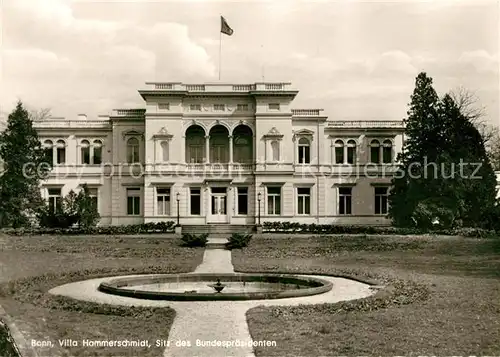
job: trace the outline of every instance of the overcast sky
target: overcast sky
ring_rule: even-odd
[[[459,86],[463,86],[477,95],[491,122],[499,124],[499,6],[497,1],[363,1],[315,1],[299,2],[290,0],[261,2],[251,1],[75,1],[53,0],[4,0],[0,2],[2,36],[0,86],[0,111],[10,112],[18,99],[35,108],[51,107],[53,115],[75,118],[79,112],[92,116],[107,114],[114,108],[143,107],[143,102],[137,91],[146,81],[181,81],[187,83],[218,82],[220,14],[224,15],[235,34],[229,37],[222,35],[221,82],[290,81],[300,91],[293,108],[323,108],[331,120],[354,119],[379,120],[405,117],[416,74],[425,70],[434,80],[435,87],[440,95]]]

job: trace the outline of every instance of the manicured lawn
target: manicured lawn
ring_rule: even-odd
[[[153,343],[157,339],[167,339],[176,312],[169,308],[122,308],[77,301],[47,294],[48,290],[63,283],[100,276],[133,273],[178,273],[191,271],[202,262],[203,249],[180,248],[178,239],[154,237],[10,237],[0,236],[0,282],[2,286],[0,304],[14,320],[17,327],[29,342],[33,339],[54,341],[54,347],[37,348],[38,356],[157,356],[163,354],[163,348],[132,347],[126,348],[120,347],[92,348],[80,346],[74,347],[60,347],[58,340],[66,339],[81,340],[104,340],[123,341],[148,340]]]
[[[353,275],[377,279],[387,284],[387,288],[374,297],[350,303],[299,306],[295,307],[259,307],[246,313],[253,340],[275,340],[278,347],[256,348],[256,356],[328,356],[353,355],[500,355],[500,239],[492,240],[467,239],[454,237],[350,237],[254,239],[246,249],[233,251],[233,263],[238,271],[292,272]],[[400,289],[401,280],[408,289]]]

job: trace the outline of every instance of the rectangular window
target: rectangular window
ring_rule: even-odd
[[[64,164],[65,162],[66,155],[66,150],[63,146],[62,148],[57,148],[57,164]]]
[[[190,106],[190,110],[193,111],[201,111],[201,104],[191,104]]]
[[[170,188],[162,188],[158,187],[156,188],[157,198],[157,215],[159,215],[164,216],[162,215],[169,216],[170,214]]]
[[[100,165],[102,162],[102,147],[94,147],[93,150],[93,164],[96,165]]]
[[[128,189],[127,190],[127,215],[140,215],[140,195],[141,191],[140,188],[130,188]]]
[[[268,106],[269,110],[278,110],[279,112],[280,108],[280,104],[278,103],[269,103]]]
[[[248,213],[248,188],[246,187],[238,187],[237,190],[237,195],[238,202],[237,207],[238,209],[237,214],[242,215],[247,215]]]
[[[267,188],[268,208],[268,214],[271,215],[280,215],[281,213],[281,187],[269,187]]]
[[[45,159],[50,165],[53,165],[54,161],[54,149],[51,147],[47,147],[49,148],[44,148],[45,156],[44,160]]]
[[[201,189],[199,188],[191,188],[190,193],[190,211],[191,215],[201,215]]]
[[[335,163],[338,164],[343,164],[344,162],[344,147],[342,146],[336,146],[335,149]]]
[[[375,214],[387,214],[388,212],[388,188],[386,187],[375,187]]]
[[[237,111],[248,111],[248,104],[237,104]]]
[[[348,215],[352,214],[352,188],[350,187],[340,187],[338,188],[339,192],[339,214],[342,215]]]
[[[392,147],[390,146],[385,146],[384,144],[383,151],[383,155],[382,153],[383,159],[383,163],[391,163],[392,161]]]
[[[350,164],[354,164],[355,162],[355,147],[348,146],[347,149],[347,163]]]
[[[89,194],[89,196],[95,208],[98,209],[98,188],[88,188]]]
[[[223,104],[214,104],[214,111],[225,111],[225,105]]]
[[[159,109],[162,110],[170,110],[170,104],[168,103],[159,103],[158,106]]]
[[[61,194],[61,188],[48,188],[47,190],[48,198],[48,202],[49,206],[53,212],[56,212],[57,208],[61,206],[62,195]]]
[[[310,146],[303,145],[299,145],[299,150],[298,154],[299,158],[299,163],[302,164],[309,164],[310,162]]]
[[[297,213],[300,215],[310,215],[310,210],[311,196],[310,191],[312,190],[308,187],[306,188],[297,188]]]
[[[370,148],[370,155],[371,163],[379,164],[380,162],[380,148],[379,146],[375,146]]]
[[[90,164],[90,147],[82,147],[81,150],[82,164]]]

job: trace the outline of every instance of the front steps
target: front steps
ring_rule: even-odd
[[[209,237],[205,248],[208,249],[225,249],[226,244],[228,241],[228,239],[226,238],[213,238]]]
[[[218,224],[211,224],[209,225],[182,225],[182,233],[196,234],[200,234],[209,233],[210,237],[219,238],[227,237],[233,233],[253,233],[254,229],[254,225],[240,225]]]

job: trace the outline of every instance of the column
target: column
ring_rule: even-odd
[[[210,136],[206,135],[208,136],[205,136],[205,163],[209,163],[210,162],[209,157],[209,142]]]
[[[229,164],[232,164],[233,162],[233,137],[231,136],[229,136]]]
[[[180,163],[187,163],[186,158],[186,136],[182,136],[181,145],[180,152],[181,150],[181,156],[178,161]],[[170,148],[169,149],[170,151]]]

